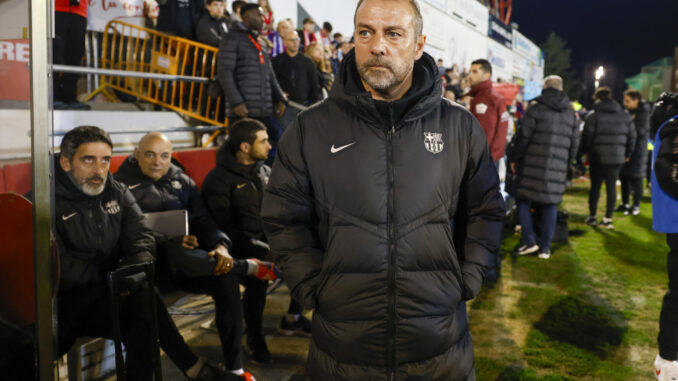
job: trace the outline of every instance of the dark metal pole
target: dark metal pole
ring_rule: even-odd
[[[50,88],[51,84],[50,69],[50,45],[52,13],[51,9],[52,1],[38,0],[30,0],[29,7],[31,91],[31,143],[34,207],[33,211],[34,239],[36,318],[35,340],[37,348],[37,354],[39,378],[42,381],[54,381],[56,368],[54,364],[55,356],[52,295],[52,261],[50,251],[50,235],[52,220],[51,192],[50,141],[49,137],[52,126],[50,107]]]

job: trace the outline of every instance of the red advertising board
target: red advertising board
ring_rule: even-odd
[[[21,100],[26,101],[30,100],[30,71],[29,62],[30,58],[29,47],[29,41],[22,39],[13,39],[9,40],[0,40],[0,100]]]

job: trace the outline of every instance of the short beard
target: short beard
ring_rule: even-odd
[[[377,57],[358,65],[358,69],[360,77],[364,81],[373,89],[381,93],[388,93],[390,89],[402,83],[407,77],[407,75],[411,68],[405,67],[395,67],[389,62],[383,59]],[[387,69],[386,71],[373,72],[369,69],[373,66],[381,66]]]
[[[107,179],[107,178],[104,177],[102,182],[101,184],[96,186],[88,184],[88,180],[92,178],[85,179],[85,181],[81,184],[79,184],[81,189],[84,194],[91,196],[95,196],[100,195],[103,191],[105,187]]]

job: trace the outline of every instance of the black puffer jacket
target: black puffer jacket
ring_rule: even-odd
[[[641,101],[637,109],[630,112],[632,117],[636,135],[636,142],[632,153],[630,157],[630,161],[623,166],[621,172],[622,176],[634,178],[641,178],[645,177],[647,169],[647,148],[650,126],[650,105],[646,102]]]
[[[582,140],[582,153],[588,153],[590,162],[592,166],[607,165],[621,165],[625,163],[626,158],[629,158],[635,146],[636,134],[630,115],[615,101],[611,99],[599,101],[593,106],[593,110],[586,119]]]
[[[407,111],[390,109],[389,115],[403,115],[387,123],[369,93],[361,89],[353,51],[344,58],[340,72],[329,98],[299,115],[283,135],[262,206],[262,218],[276,263],[280,265],[294,298],[307,308],[315,308],[307,373],[314,380],[474,380],[472,345],[464,301],[475,297],[489,268],[493,263],[500,243],[504,206],[498,187],[499,182],[484,133],[475,118],[466,110],[442,98],[436,62],[427,54],[415,64],[413,87],[405,97],[415,97]]]
[[[147,223],[132,194],[127,190],[125,185],[114,180],[112,175],[108,176],[104,191],[98,196],[85,195],[57,163],[55,167],[56,178],[55,187],[56,200],[55,205],[55,234],[60,253],[61,276],[60,281],[60,294],[76,288],[82,288],[105,283],[107,273],[115,268],[121,260],[130,263],[151,259],[155,249],[155,242]],[[58,154],[55,163],[59,162]]]
[[[283,101],[283,94],[277,81],[266,48],[262,46],[264,64],[260,63],[259,52],[251,38],[257,41],[258,35],[253,33],[242,22],[234,22],[229,33],[222,38],[219,47],[217,69],[218,79],[225,93],[226,111],[228,116],[234,116],[233,107],[244,102],[248,109],[250,117],[268,117],[273,115],[274,101]]]
[[[529,200],[537,203],[554,204],[560,203],[565,187],[567,170],[576,153],[578,136],[577,123],[576,117],[566,94],[562,91],[550,88],[544,90],[541,96],[532,101],[513,140],[509,154],[509,163],[516,163],[517,168],[516,189],[516,194],[518,198]]]
[[[201,248],[208,251],[213,250],[219,242],[230,247],[230,241],[224,232],[219,229],[207,210],[196,184],[179,166],[171,163],[167,174],[157,181],[155,181],[143,174],[134,156],[130,155],[121,165],[115,175],[117,180],[126,184],[144,213],[186,209],[189,213],[189,223],[190,233],[198,237],[198,242]]]
[[[248,166],[238,163],[229,144],[225,142],[217,153],[217,165],[206,177],[202,187],[202,194],[210,213],[220,228],[227,233],[233,242],[233,254],[239,258],[247,258],[251,257],[262,258],[267,255],[267,250],[255,244],[252,240],[265,241],[260,215],[260,211],[264,188],[269,180],[270,168],[261,162]]]

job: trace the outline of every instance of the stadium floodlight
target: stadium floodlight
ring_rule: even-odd
[[[605,75],[605,70],[603,66],[599,66],[596,71],[595,74],[595,86],[596,90],[598,88],[600,83],[600,79]]]

